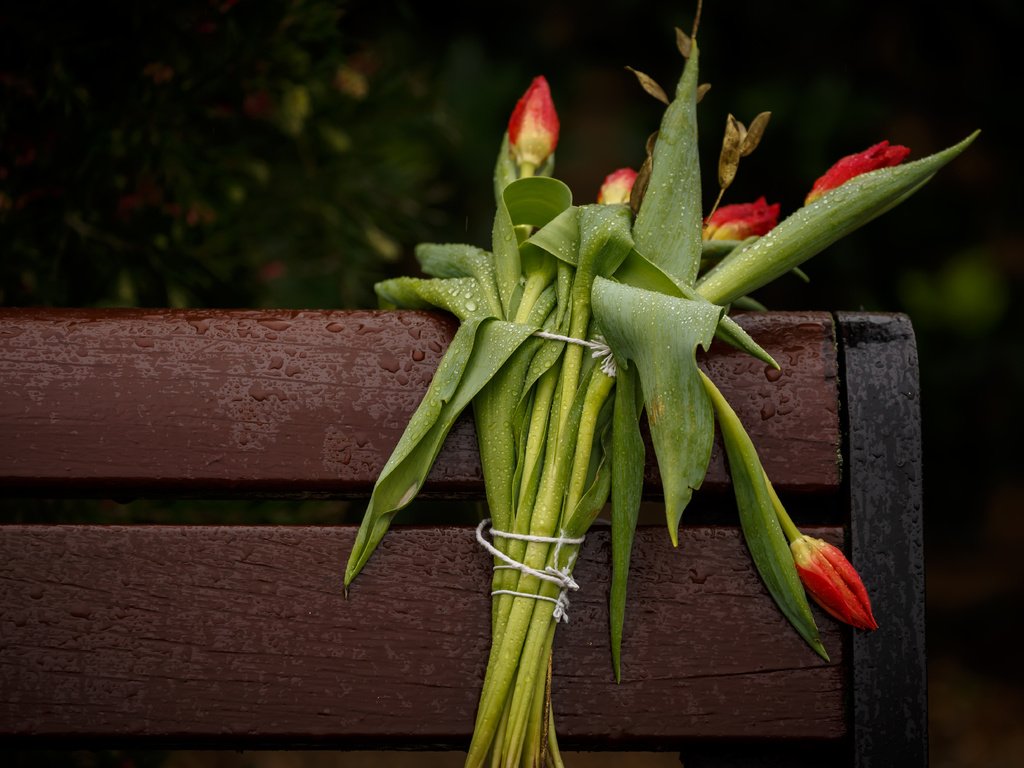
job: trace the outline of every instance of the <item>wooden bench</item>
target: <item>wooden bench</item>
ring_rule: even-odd
[[[814,608],[832,661],[824,664],[787,625],[754,573],[740,535],[720,445],[673,551],[662,525],[638,531],[623,648],[623,681],[613,682],[606,629],[609,546],[607,532],[596,527],[583,549],[570,623],[558,630],[553,704],[564,749],[679,750],[687,766],[924,766],[927,762],[920,435],[916,354],[911,324],[902,315],[804,313],[741,314],[740,321],[782,366],[781,375],[728,348],[714,347],[703,363],[744,420],[769,473],[801,525],[844,546],[865,579],[881,629],[855,634]],[[0,745],[49,747],[466,748],[489,643],[489,563],[468,526],[398,527],[391,531],[345,599],[340,576],[356,530],[353,526],[58,525],[28,523],[0,526]],[[193,498],[364,498],[423,391],[455,327],[443,314],[402,312],[0,309],[0,492],[9,497]],[[424,493],[435,498],[480,498],[482,490],[472,419],[466,413],[446,443]],[[658,471],[649,465],[648,494],[657,499]]]

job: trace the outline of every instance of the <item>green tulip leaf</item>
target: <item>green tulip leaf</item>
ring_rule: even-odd
[[[712,407],[699,377],[695,355],[698,346],[708,349],[724,309],[703,300],[678,298],[598,278],[594,283],[592,304],[595,317],[617,361],[635,364],[640,378],[650,430],[664,490],[667,524],[673,545],[678,546],[678,525],[693,492],[702,484],[710,457],[714,432]]]
[[[651,174],[643,200],[638,211],[633,232],[638,250],[678,283],[691,287],[696,279],[701,257],[703,216],[697,137],[696,109],[698,80],[698,48],[694,40],[692,49],[677,87],[675,98],[665,110],[652,154]]]
[[[478,280],[474,278],[425,279],[409,277],[401,277],[377,283],[375,289],[382,308],[429,309],[434,308],[446,310],[463,321],[494,316],[490,296],[481,288]]]
[[[532,380],[528,379],[534,358],[551,342],[538,338],[529,338],[516,349],[502,367],[482,388],[473,400],[474,415],[488,507],[494,527],[500,530],[511,530],[513,525],[516,491],[518,484],[517,470],[522,416],[517,414],[519,404]],[[534,314],[527,324],[533,328],[539,327],[544,316],[550,314],[554,297],[551,290],[534,308]]]
[[[778,519],[773,498],[755,448],[738,417],[719,390],[702,372],[700,377],[713,404],[722,433],[743,534],[755,565],[765,585],[782,612],[805,641],[825,660],[829,658],[821,641],[787,541]]]
[[[628,575],[632,548],[641,500],[645,462],[645,448],[639,425],[639,418],[642,405],[641,392],[635,367],[620,364],[617,370],[610,453],[612,457],[611,518],[612,570],[609,600],[610,639],[613,666],[616,682],[621,680],[621,645],[625,614]]]
[[[632,286],[673,296],[697,300],[702,298],[694,289],[685,287],[675,282],[659,268],[634,249],[627,256],[614,274],[616,280]],[[778,364],[737,322],[724,313],[715,334],[717,338],[779,370]]]
[[[521,289],[520,281],[524,269],[520,252],[520,242],[531,227],[543,227],[572,204],[571,190],[562,182],[548,177],[535,177],[517,179],[504,187],[495,216],[492,234],[492,246],[495,257],[498,291],[506,318],[513,318]]]
[[[578,257],[579,241],[579,226],[578,222],[580,209],[576,207],[569,207],[564,210],[531,236],[524,246],[528,244],[544,251],[569,265],[576,266]]]
[[[559,180],[541,176],[535,176],[520,179],[508,185],[503,192],[503,201],[513,226],[543,227],[572,205],[572,193],[568,186]]]
[[[877,170],[855,177],[793,213],[765,235],[733,250],[699,280],[696,286],[699,293],[710,301],[723,304],[754,291],[797,267],[835,242],[906,199],[932,178],[936,172],[966,149],[977,136],[976,131],[959,143],[945,150],[913,162]]]
[[[394,515],[411,501],[419,491],[449,431],[462,411],[503,366],[508,359],[536,329],[532,327],[489,319],[463,321],[439,365],[423,399],[411,418],[403,434],[376,482],[346,568],[345,585],[349,585],[365,564],[387,530]]]

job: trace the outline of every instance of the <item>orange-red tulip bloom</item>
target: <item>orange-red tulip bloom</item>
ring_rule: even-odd
[[[855,177],[867,172],[900,164],[910,154],[910,149],[900,145],[890,145],[888,141],[883,141],[862,152],[843,157],[815,182],[804,203],[809,204],[826,192],[837,187]]]
[[[638,174],[632,168],[621,168],[606,176],[597,196],[597,203],[602,204],[612,204],[629,202],[633,185]]]
[[[765,198],[761,197],[753,203],[736,204],[719,207],[705,223],[703,233],[703,239],[732,240],[742,240],[753,235],[763,235],[777,225],[781,204],[767,204]]]
[[[532,82],[528,89],[518,102],[511,116],[508,128],[510,147],[518,164],[528,163],[534,166],[538,166],[545,161],[556,148],[559,134],[559,120],[553,104],[548,84],[544,76],[537,76]]]
[[[877,629],[878,625],[873,615],[866,590],[857,572],[838,548],[820,539],[802,535],[790,544],[798,573],[808,593],[825,611],[836,618],[857,628],[871,630]]]

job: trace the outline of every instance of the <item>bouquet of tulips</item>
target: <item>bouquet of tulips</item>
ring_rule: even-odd
[[[783,613],[812,648],[826,659],[806,594],[837,618],[863,629],[876,628],[865,587],[840,550],[800,533],[785,511],[742,424],[715,384],[697,367],[696,352],[717,337],[778,368],[776,363],[729,315],[730,308],[750,304],[749,295],[911,195],[971,142],[975,135],[935,155],[903,164],[909,150],[884,142],[840,161],[816,182],[804,206],[778,223],[779,206],[764,202],[724,206],[704,215],[697,148],[698,47],[694,36],[677,30],[677,43],[686,63],[672,99],[648,76],[636,73],[644,89],[668,105],[639,172],[625,168],[609,175],[594,204],[574,204],[569,187],[551,176],[560,127],[545,78],[536,78],[513,111],[494,169],[495,214],[491,250],[463,244],[421,244],[415,252],[426,277],[401,277],[375,286],[383,307],[439,308],[455,315],[461,323],[418,409],[376,483],[345,572],[347,588],[385,534],[394,515],[416,496],[450,428],[466,406],[473,406],[490,516],[477,530],[482,556],[493,557],[492,644],[466,765],[518,766],[561,765],[550,704],[551,645],[559,621],[567,620],[576,557],[588,529],[609,501],[613,559],[609,610],[613,668],[618,679],[627,577],[646,461],[639,423],[645,413],[662,479],[668,534],[675,545],[682,513],[707,472],[716,420],[723,438],[743,532],[756,570]],[[719,202],[743,158],[758,145],[769,116],[763,112],[747,126],[729,116],[718,169]]]

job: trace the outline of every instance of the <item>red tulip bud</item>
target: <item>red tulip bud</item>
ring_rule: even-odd
[[[844,157],[837,162],[815,182],[804,203],[809,204],[826,192],[837,187],[855,177],[867,172],[900,164],[910,154],[910,149],[900,145],[890,145],[888,141],[883,141],[862,152]]]
[[[859,629],[876,630],[878,625],[873,615],[866,590],[857,572],[838,548],[822,540],[801,534],[790,546],[798,573],[808,593],[824,610],[834,617]]]
[[[768,205],[763,197],[752,203],[727,205],[717,209],[705,223],[703,234],[703,239],[734,240],[742,240],[751,236],[765,234],[777,224],[781,204]]]
[[[518,165],[529,164],[535,167],[543,163],[554,150],[557,144],[559,131],[559,120],[552,101],[548,84],[544,76],[537,76],[532,82],[530,86],[518,102],[511,116],[508,129],[510,147]]]
[[[633,185],[638,174],[632,168],[621,168],[606,176],[597,196],[597,203],[602,204],[628,203]]]

